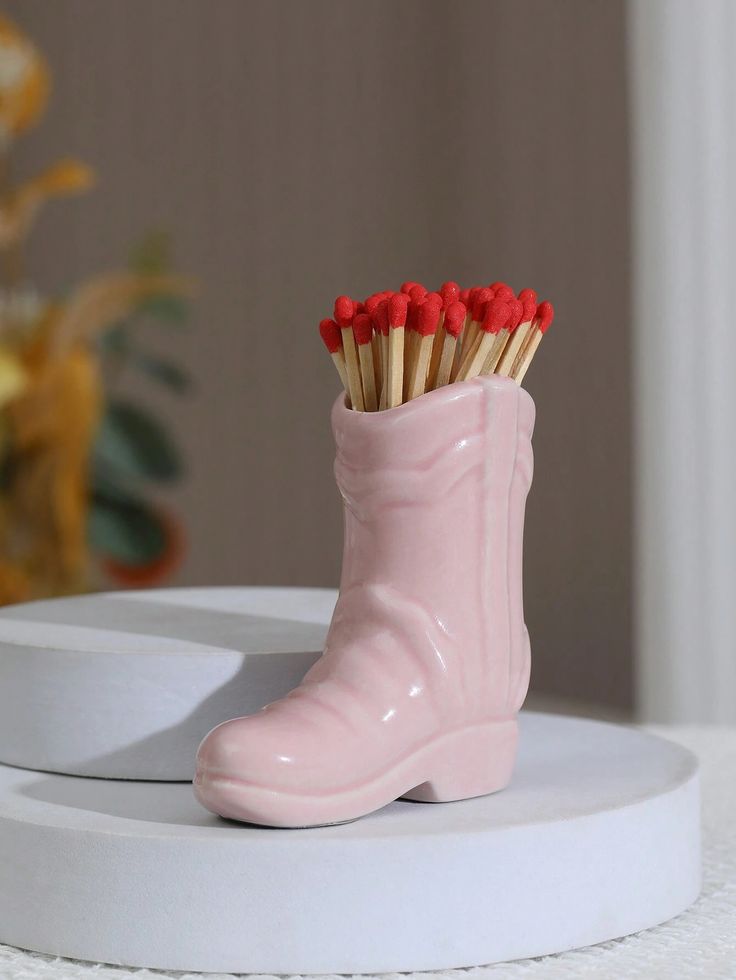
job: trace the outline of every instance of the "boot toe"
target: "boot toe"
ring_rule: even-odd
[[[293,760],[286,745],[275,739],[259,716],[255,715],[231,720],[219,725],[208,734],[201,744],[197,754],[197,770],[200,777],[226,779],[244,783],[281,783],[285,780],[279,776],[282,771],[288,771]]]

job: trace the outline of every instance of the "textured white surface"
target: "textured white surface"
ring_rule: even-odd
[[[104,782],[0,769],[0,936],[22,946],[111,962],[218,971],[249,967],[283,973],[417,968],[505,959],[582,945],[634,931],[672,917],[692,902],[699,887],[698,800],[694,758],[674,745],[630,729],[575,719],[529,714],[522,718],[520,759],[512,787],[494,796],[442,806],[396,803],[354,824],[303,831],[276,831],[225,824],[196,805],[188,785]]]
[[[29,603],[0,609],[0,763],[32,769],[105,778],[173,780],[192,779],[197,745],[214,726],[234,716],[251,713],[295,687],[320,654],[337,595],[334,590],[271,588],[191,588],[102,594]]]

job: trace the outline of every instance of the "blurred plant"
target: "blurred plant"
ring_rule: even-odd
[[[26,279],[24,244],[43,205],[52,198],[88,190],[95,180],[91,169],[76,159],[63,159],[36,177],[13,186],[9,161],[15,139],[38,120],[46,105],[50,85],[47,65],[37,49],[13,24],[0,16],[0,379],[0,603],[86,590],[91,587],[95,563],[121,585],[151,585],[174,569],[183,552],[183,534],[178,520],[159,504],[147,501],[149,485],[176,481],[182,471],[178,451],[162,424],[144,408],[112,394],[123,371],[138,370],[178,394],[185,392],[189,381],[178,366],[151,354],[139,343],[139,332],[153,321],[178,326],[185,320],[192,283],[171,272],[167,238],[160,234],[150,235],[135,252],[127,270],[94,277],[64,298],[43,297]]]

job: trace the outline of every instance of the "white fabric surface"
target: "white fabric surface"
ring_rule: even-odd
[[[694,750],[702,762],[704,817],[704,885],[701,897],[690,910],[662,926],[619,940],[562,954],[507,964],[413,975],[424,980],[517,980],[584,978],[588,980],[691,980],[734,980],[736,976],[736,823],[733,816],[736,811],[736,728],[659,728],[651,729]],[[183,980],[193,974],[174,974],[97,965],[32,954],[0,945],[0,979],[5,980],[153,980],[171,976]],[[218,975],[208,974],[209,980],[217,980]]]

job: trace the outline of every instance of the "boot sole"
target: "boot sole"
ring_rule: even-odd
[[[308,796],[289,793],[203,770],[198,771],[194,784],[195,795],[203,806],[222,817],[259,826],[290,828],[310,828],[351,822],[400,798],[413,801],[437,803],[458,801],[491,794],[505,788],[510,780],[516,755],[518,727],[516,719],[490,722],[461,729],[438,737],[395,764],[385,773],[361,785],[335,793]]]

